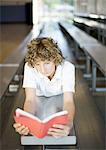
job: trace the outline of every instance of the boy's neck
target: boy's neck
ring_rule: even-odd
[[[55,67],[55,71],[49,76],[48,77],[49,81],[50,79],[51,81],[54,76],[56,71],[56,65]]]

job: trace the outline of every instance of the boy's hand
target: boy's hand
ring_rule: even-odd
[[[16,124],[13,124],[13,126],[15,129],[15,131],[22,135],[28,135],[29,131],[30,130],[26,127],[18,123],[14,123]]]
[[[57,138],[65,136],[68,136],[70,132],[71,127],[70,127],[66,125],[55,124],[55,126],[54,124],[52,129],[51,127],[48,131],[48,134],[53,136]]]

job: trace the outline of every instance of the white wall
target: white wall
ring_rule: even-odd
[[[84,1],[80,0],[75,0],[74,5],[75,3],[75,12],[78,13],[86,13],[87,11],[87,4],[88,0],[82,0]]]
[[[91,13],[100,14],[106,15],[106,0],[75,0],[75,13],[89,13],[87,14]]]
[[[97,0],[88,0],[87,9],[87,13],[97,13]]]
[[[106,16],[106,0],[98,0],[97,7],[97,13],[100,14],[105,14]]]

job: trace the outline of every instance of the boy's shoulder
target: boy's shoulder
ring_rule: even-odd
[[[26,62],[24,67],[25,67],[26,72],[27,71],[30,71],[36,73],[37,73],[37,72],[36,68],[33,68],[30,64],[29,66],[28,62]]]
[[[75,67],[74,64],[66,60],[65,60],[62,65],[63,65],[63,68],[71,68],[69,67],[74,68]]]
[[[28,62],[25,63],[25,68],[31,70],[35,69],[30,65],[29,66]]]
[[[24,68],[30,68],[30,65],[29,67],[28,62],[26,62],[24,66],[26,67]]]
[[[25,64],[25,67],[29,67],[32,68],[28,63],[27,61]]]

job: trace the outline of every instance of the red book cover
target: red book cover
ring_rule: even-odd
[[[58,113],[52,114],[52,115],[48,117],[43,120],[41,120],[37,117],[27,112],[26,112],[19,108],[17,108],[15,114],[14,118],[16,123],[20,123],[20,124],[24,125],[29,128],[30,132],[30,134],[39,138],[42,138],[47,135],[48,129],[52,127],[53,127],[54,124],[67,124],[68,120],[68,112],[66,111],[56,112]]]

